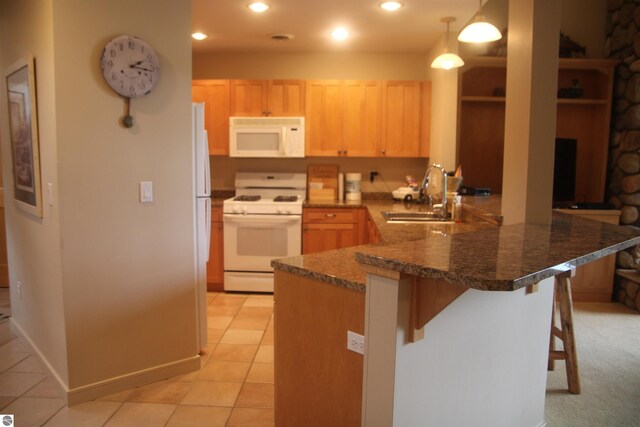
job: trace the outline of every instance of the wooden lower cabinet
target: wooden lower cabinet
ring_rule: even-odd
[[[274,299],[275,339],[274,363],[275,375],[275,424],[280,427],[291,427],[360,426],[361,422],[363,378],[363,355],[347,349],[347,330],[364,335],[365,303],[364,293],[276,270]]]
[[[366,218],[367,239],[367,243],[372,243],[372,244],[380,242],[380,236],[379,231],[369,211],[367,209]]]
[[[223,253],[223,232],[222,211],[222,207],[212,207],[211,215],[210,250],[209,259],[207,265],[207,291],[224,291],[223,280],[224,276]]]
[[[366,243],[367,238],[366,221],[366,208],[304,208],[303,213],[302,253],[307,254],[348,247]]]
[[[611,254],[576,268],[576,275],[571,279],[572,299],[575,302],[611,302],[612,298],[615,269],[616,254]],[[620,210],[576,210],[560,209],[561,212],[616,225],[620,224],[619,223]]]

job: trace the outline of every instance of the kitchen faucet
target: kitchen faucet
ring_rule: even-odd
[[[427,168],[425,175],[420,187],[420,198],[424,203],[428,199],[430,206],[434,211],[439,208],[440,210],[440,215],[443,219],[447,219],[447,203],[446,194],[447,190],[446,186],[447,182],[447,173],[443,166],[437,163],[434,163]],[[440,203],[438,204],[438,199],[440,199]]]

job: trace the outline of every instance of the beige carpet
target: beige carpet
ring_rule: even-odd
[[[556,362],[556,369],[548,374],[545,416],[548,427],[575,426],[585,427],[616,426],[640,426],[640,314],[620,304],[584,303],[575,303],[574,308],[574,321],[578,352],[578,358],[582,391],[580,395],[568,394],[564,361]]]

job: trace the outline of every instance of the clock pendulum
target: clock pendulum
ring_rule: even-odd
[[[158,82],[160,69],[158,56],[150,45],[144,41],[134,36],[121,35],[108,42],[103,50],[101,58],[101,68],[104,79],[114,91],[125,98],[126,113],[122,120],[122,125],[127,128],[131,128],[136,123],[130,112],[131,98],[139,98],[147,95],[154,89]]]

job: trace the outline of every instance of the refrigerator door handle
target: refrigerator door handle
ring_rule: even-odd
[[[211,181],[209,149],[208,138],[208,134],[206,130],[204,130],[204,152],[203,159],[201,159],[204,163],[205,178],[204,187],[205,195],[211,195]]]
[[[210,256],[211,242],[211,199],[206,197],[205,204],[205,222],[206,244],[206,260],[209,260]]]

